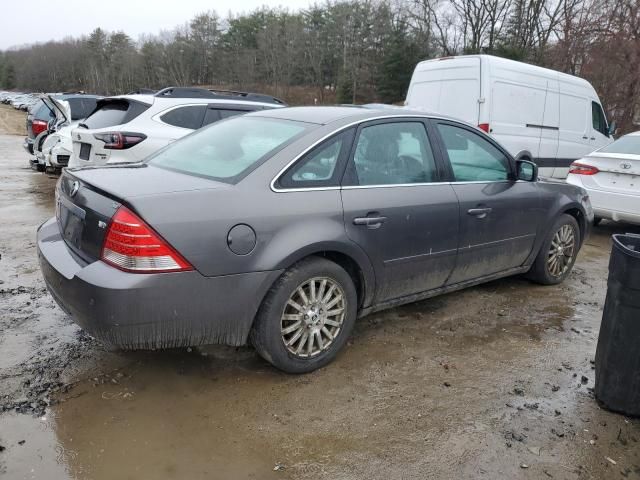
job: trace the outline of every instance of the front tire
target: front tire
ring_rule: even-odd
[[[561,283],[569,274],[575,262],[580,243],[580,229],[575,218],[567,214],[562,214],[555,222],[546,237],[528,275],[530,279],[540,284],[549,285]]]
[[[305,373],[321,368],[333,360],[344,345],[354,326],[357,314],[357,295],[353,281],[348,273],[336,263],[319,257],[310,257],[299,262],[283,273],[266,295],[257,315],[251,334],[251,340],[258,353],[275,367],[288,373]]]

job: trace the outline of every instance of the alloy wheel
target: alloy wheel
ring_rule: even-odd
[[[570,267],[575,251],[575,235],[573,227],[568,224],[563,224],[553,237],[548,254],[547,263],[547,267],[550,274],[555,277],[561,277]]]
[[[307,358],[316,356],[329,348],[341,330],[347,310],[347,302],[345,293],[339,283],[328,277],[314,277],[302,283],[293,291],[285,305],[281,318],[281,333],[284,344],[289,352],[299,357]]]

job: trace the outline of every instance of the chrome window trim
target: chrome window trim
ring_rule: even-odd
[[[406,184],[387,184],[371,185],[339,186],[317,187],[296,188],[280,189],[271,189],[277,193],[316,191],[345,190],[351,190],[375,188],[408,187],[430,186],[447,185],[483,184],[512,183],[536,183],[534,182],[528,182],[521,180],[511,181],[513,180],[501,180],[497,181],[481,181],[447,182],[448,181],[438,182],[412,183]]]
[[[270,183],[270,187],[273,192],[282,193],[297,191],[332,190],[341,189],[341,186],[319,187],[282,188],[277,188],[275,184],[278,179],[294,164],[301,158],[318,145],[332,136],[337,134],[355,125],[372,121],[397,118],[413,118],[427,120],[433,117],[425,115],[405,114],[392,114],[367,118],[354,121],[333,131],[316,141],[306,148],[292,160],[285,165],[274,177]]]

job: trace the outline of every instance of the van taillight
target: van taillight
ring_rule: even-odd
[[[490,129],[490,127],[489,123],[482,123],[478,125],[478,128],[482,130],[487,133],[489,133]]]
[[[36,137],[41,133],[45,131],[48,127],[48,123],[46,121],[40,120],[33,120],[32,123],[32,131],[34,135],[34,137]]]
[[[191,264],[186,260],[138,216],[126,207],[120,206],[113,217],[106,233],[101,255],[103,261],[115,267],[125,271],[139,273],[154,273],[193,270]]]
[[[589,165],[576,162],[573,162],[570,166],[569,170],[569,174],[586,175],[594,175],[599,173],[599,169],[595,167]]]

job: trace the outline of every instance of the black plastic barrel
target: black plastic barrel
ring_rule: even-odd
[[[608,286],[596,354],[596,372],[595,393],[597,399],[605,408],[631,416],[640,416],[640,235],[626,234],[613,235],[613,246],[609,266]]]

